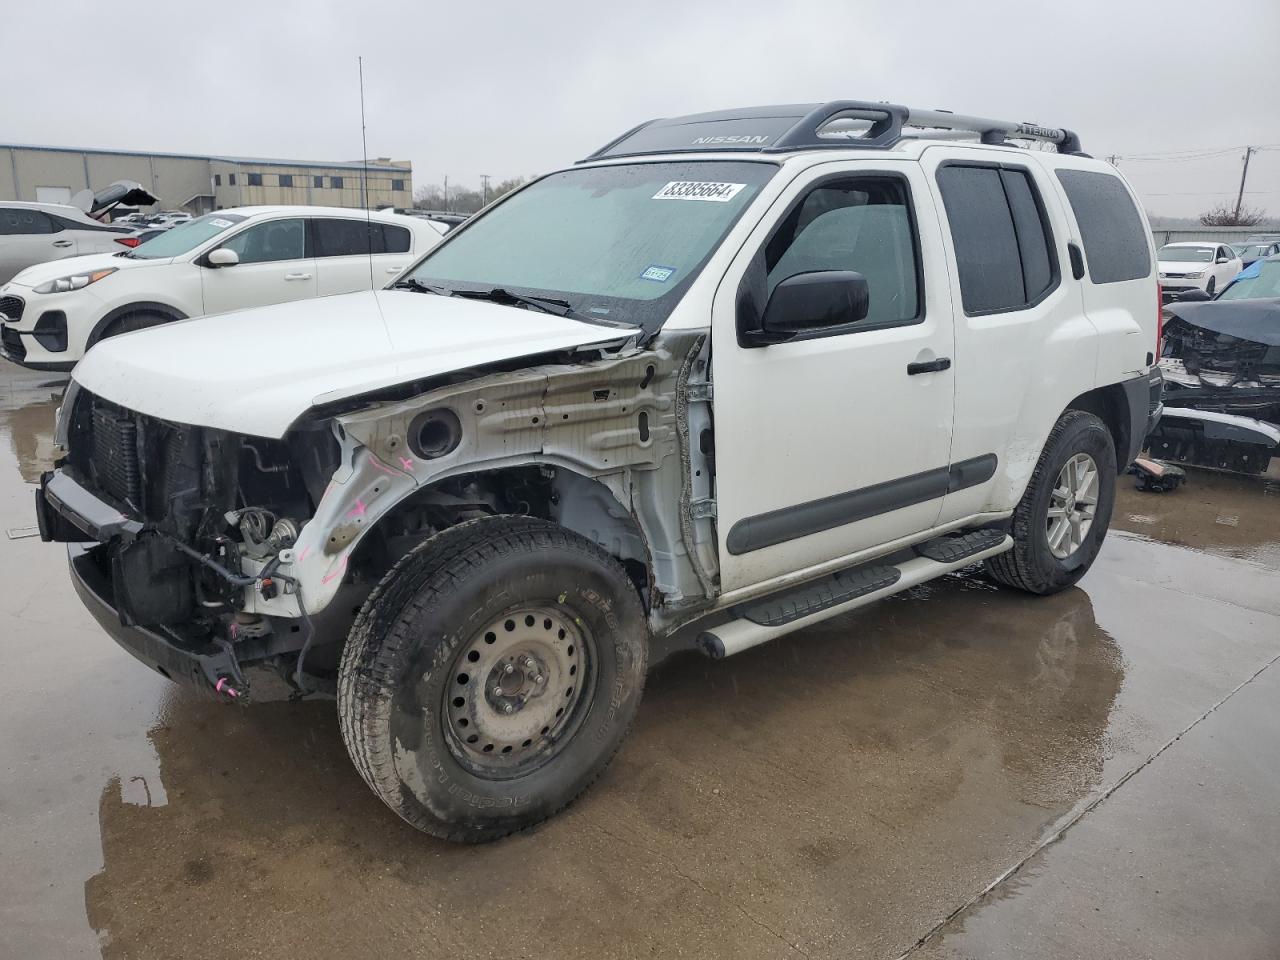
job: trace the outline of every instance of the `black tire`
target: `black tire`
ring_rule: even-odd
[[[1206,294],[1210,296],[1214,295],[1216,284],[1216,278],[1211,276],[1206,286]]]
[[[1039,595],[1053,594],[1075,584],[1087,571],[1096,557],[1108,529],[1114,503],[1117,474],[1114,440],[1105,423],[1095,415],[1081,411],[1069,410],[1060,418],[1049,435],[1029,484],[1012,517],[1013,550],[984,561],[988,574],[999,583]],[[1080,453],[1088,454],[1095,462],[1099,476],[1097,502],[1092,523],[1079,548],[1063,559],[1056,557],[1050,548],[1048,533],[1048,513],[1055,483],[1068,460]]]
[[[352,627],[340,665],[337,697],[342,735],[355,766],[375,793],[408,823],[437,837],[464,842],[490,841],[534,825],[564,808],[602,773],[627,732],[639,702],[647,665],[649,634],[638,592],[619,562],[586,539],[549,522],[532,518],[496,517],[467,522],[444,531],[399,561],[368,598]],[[482,660],[473,668],[481,690],[461,687],[469,659],[493,642],[486,625],[500,623],[513,630],[508,613],[520,616],[533,607],[546,611],[549,618],[526,621],[534,632],[557,617],[582,637],[580,650],[567,645],[579,692],[555,730],[531,733],[509,758],[476,753],[483,746],[463,744],[458,728],[463,690],[489,712],[489,723],[520,722],[520,716],[492,719],[498,709],[488,695],[500,692]],[[560,700],[519,704],[533,719]],[[543,672],[564,678],[570,674],[552,665]],[[544,682],[532,669],[521,680]],[[500,773],[484,765],[511,764]],[[474,719],[472,731],[487,721]]]
[[[95,344],[107,338],[172,322],[174,318],[162,313],[151,311],[136,311],[124,315],[113,320],[94,341]]]

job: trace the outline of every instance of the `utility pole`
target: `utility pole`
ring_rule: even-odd
[[[1234,212],[1234,218],[1238,223],[1242,205],[1242,201],[1251,154],[1258,149],[1252,146],[1247,146],[1244,158],[1242,174],[1241,180]]]
[[[448,175],[444,175],[444,201],[445,211],[448,212],[449,208]]]
[[[482,207],[487,205],[487,198],[489,186],[490,175],[486,174],[480,174],[480,178],[482,182]]]

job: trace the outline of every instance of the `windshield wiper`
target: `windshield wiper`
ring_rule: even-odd
[[[585,318],[577,314],[569,302],[562,299],[518,294],[499,287],[486,290],[462,290],[454,291],[454,295],[466,298],[483,300],[501,304],[520,305],[553,315],[581,320]]]
[[[396,281],[391,285],[393,289],[405,289],[423,293],[429,293],[444,296],[454,296],[454,290],[430,284],[413,277],[407,277]]]

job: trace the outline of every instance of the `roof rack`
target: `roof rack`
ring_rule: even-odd
[[[630,130],[580,161],[661,153],[704,152],[712,149],[766,153],[819,149],[885,148],[907,139],[976,139],[985,144],[1001,144],[1011,139],[1036,140],[1055,144],[1059,153],[1081,153],[1080,139],[1071,130],[961,115],[942,110],[921,110],[894,104],[843,100],[819,104],[800,104],[743,108],[648,121]]]

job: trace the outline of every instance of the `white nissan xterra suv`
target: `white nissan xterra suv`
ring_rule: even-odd
[[[492,840],[555,814],[600,774],[635,716],[652,644],[694,646],[722,658],[982,560],[996,581],[1040,595],[1075,584],[1096,557],[1112,512],[1115,485],[1160,409],[1158,292],[1150,233],[1131,190],[1111,166],[1087,157],[1071,132],[862,101],[733,110],[643,123],[573,167],[536,179],[455,230],[388,289],[256,309],[124,335],[95,346],[76,369],[59,415],[57,438],[65,454],[36,496],[42,537],[68,543],[73,580],[87,607],[124,648],[159,673],[244,701],[252,668],[273,667],[301,690],[335,693],[343,736],[366,783],[409,824],[455,841]]]

